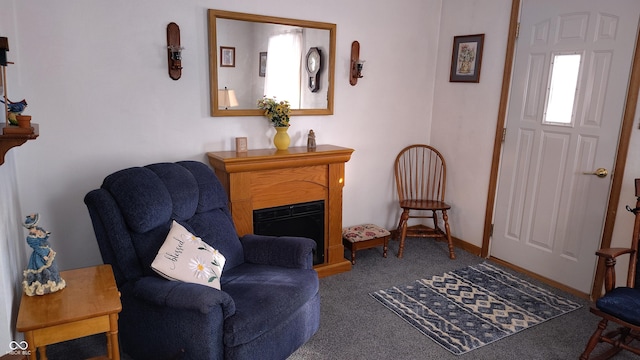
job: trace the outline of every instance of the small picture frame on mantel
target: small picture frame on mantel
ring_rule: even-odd
[[[236,148],[236,152],[239,153],[246,153],[248,150],[247,137],[237,137],[235,138]]]
[[[462,82],[479,83],[482,58],[484,38],[484,34],[474,34],[476,35],[455,36],[453,43],[452,58],[450,74],[450,82]]]

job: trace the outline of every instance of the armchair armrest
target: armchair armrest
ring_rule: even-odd
[[[280,236],[281,237],[250,234],[240,238],[243,248],[245,256],[245,261],[250,263],[279,266],[292,268],[311,269],[313,266],[313,251],[316,246],[315,241],[311,239],[302,237]]]
[[[137,298],[154,304],[160,306],[188,310],[193,310],[198,311],[204,314],[209,313],[214,307],[222,307],[223,315],[225,319],[235,313],[235,304],[232,298],[225,292],[206,286],[178,281],[171,281],[164,279],[153,277],[143,277],[131,285],[131,294]]]

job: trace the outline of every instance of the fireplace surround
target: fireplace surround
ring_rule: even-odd
[[[239,235],[254,233],[254,210],[324,200],[324,262],[313,266],[320,277],[327,276],[351,270],[351,263],[344,256],[344,247],[342,243],[342,193],[345,182],[344,173],[345,165],[350,159],[353,149],[329,145],[318,145],[314,151],[310,151],[305,147],[291,147],[283,152],[272,149],[256,149],[241,153],[231,151],[207,152],[209,162],[228,194],[231,213]]]

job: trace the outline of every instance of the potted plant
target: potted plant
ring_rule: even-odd
[[[289,102],[285,100],[277,101],[275,97],[269,98],[265,96],[262,99],[258,100],[258,108],[264,110],[264,114],[271,123],[276,128],[276,134],[274,137],[274,144],[278,150],[287,150],[290,143],[290,138],[287,132],[290,122],[291,108]]]

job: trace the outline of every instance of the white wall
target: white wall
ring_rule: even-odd
[[[206,161],[205,152],[232,149],[235,136],[248,136],[250,149],[272,147],[271,141],[274,131],[263,117],[211,118],[209,112],[208,58],[206,9],[213,8],[337,23],[335,112],[333,116],[295,117],[290,130],[293,146],[305,146],[308,129],[314,129],[318,142],[354,148],[355,152],[346,167],[346,185],[344,191],[344,225],[373,222],[390,227],[397,222],[393,194],[392,163],[396,153],[407,144],[429,140],[440,10],[440,0],[406,0],[392,4],[386,1],[338,0],[319,2],[288,0],[264,2],[254,0],[240,2],[192,0],[178,2],[169,0],[110,1],[102,0],[71,1],[16,0],[7,2],[15,7],[16,36],[10,39],[10,60],[17,63],[9,68],[10,99],[26,98],[29,103],[27,111],[40,126],[40,137],[15,150],[22,212],[40,212],[42,226],[51,231],[52,246],[59,254],[59,265],[63,269],[92,265],[101,261],[83,198],[88,191],[99,186],[106,175],[121,168],[154,162],[187,159]],[[173,21],[180,25],[184,68],[181,80],[173,82],[166,73],[166,25]],[[361,57],[367,60],[363,79],[353,88],[348,81],[350,46],[353,39],[361,43]]]
[[[443,2],[438,51],[438,59],[431,133],[431,143],[441,151],[447,162],[448,180],[447,201],[451,203],[450,222],[454,235],[474,245],[481,246],[495,130],[496,126],[504,63],[511,5],[511,0],[448,0]],[[478,34],[485,34],[483,57],[479,83],[459,83],[449,82],[453,40],[454,36]]]
[[[19,335],[15,333],[15,328],[18,304],[22,294],[20,283],[22,276],[22,271],[26,265],[25,251],[26,231],[21,225],[22,217],[18,199],[18,189],[15,173],[15,161],[13,156],[7,156],[4,163],[0,168],[0,216],[0,335],[0,355],[9,351],[9,345],[10,341],[18,340]]]
[[[611,247],[629,247],[631,243],[635,217],[634,215],[626,210],[627,204],[632,208],[636,206],[635,187],[635,179],[640,177],[640,156],[638,156],[638,149],[640,149],[640,98],[637,104],[636,115],[629,146],[625,171],[621,190],[612,239]],[[625,275],[629,257],[625,256],[619,258],[617,267],[617,281],[618,285],[625,284],[627,279]]]
[[[4,164],[0,165],[0,356],[10,351],[9,345],[11,341],[21,341],[23,337],[15,332],[18,305],[22,294],[21,285],[22,271],[26,266],[26,231],[21,225],[23,217],[20,205],[16,172],[15,149],[6,154]],[[7,6],[0,6],[0,36],[15,37],[15,30],[13,18],[13,4],[8,2]],[[0,121],[5,121],[1,116]]]

